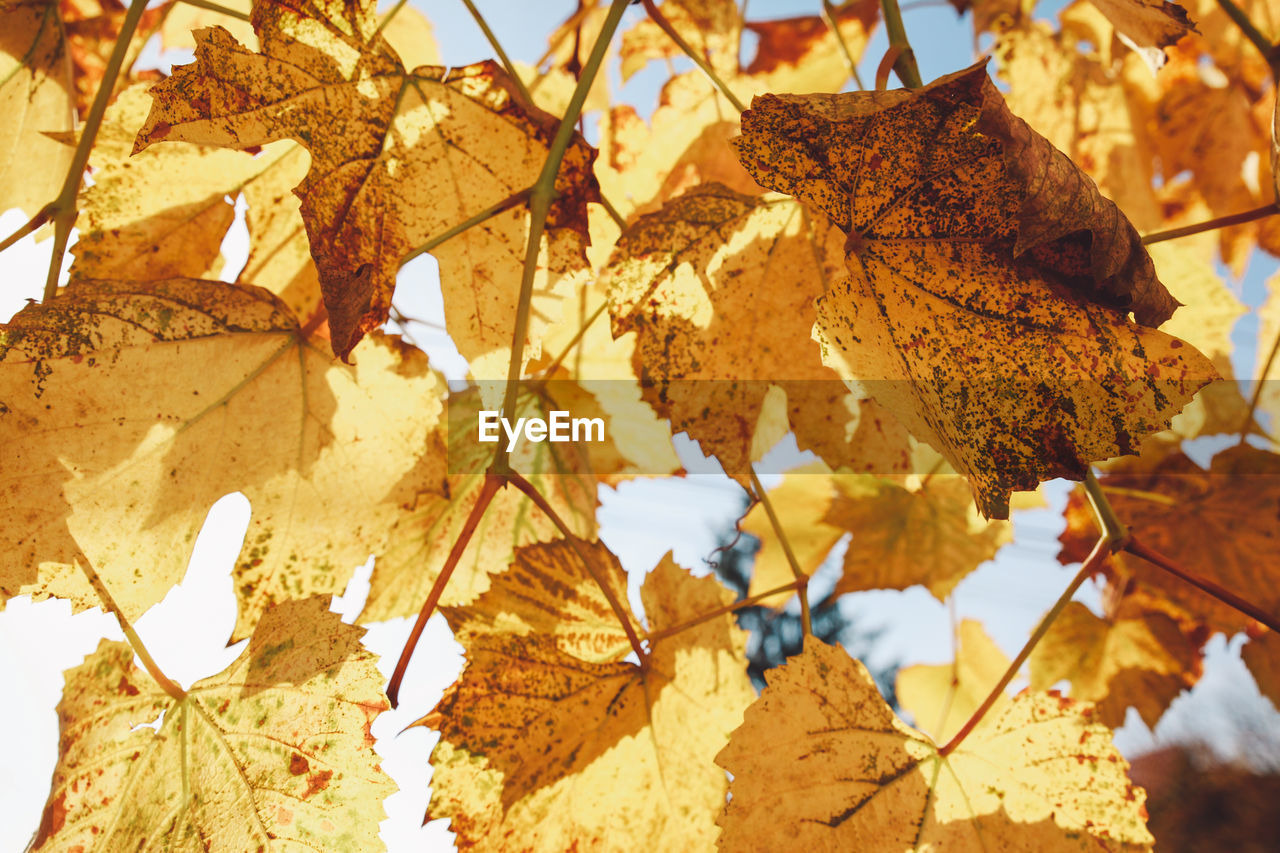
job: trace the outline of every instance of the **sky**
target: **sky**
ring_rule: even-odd
[[[57,753],[56,707],[64,670],[79,663],[103,637],[122,639],[112,618],[98,612],[71,616],[67,602],[51,601],[35,605],[20,597],[0,612],[0,683],[10,686],[10,701],[0,703],[0,727],[27,735],[8,740],[0,786],[0,852],[22,849],[36,827]],[[249,503],[237,493],[218,501],[195,548],[186,580],[138,622],[137,629],[165,672],[184,685],[222,670],[240,649],[224,647],[235,617],[229,573],[250,515]],[[679,480],[629,483],[601,491],[601,538],[618,554],[631,576],[633,594],[643,576],[670,549],[679,563],[702,574],[719,537],[741,509],[742,491],[722,474],[698,474]],[[427,759],[436,736],[423,728],[397,733],[431,708],[461,667],[460,654],[440,616],[431,621],[405,682],[400,709],[380,716],[373,727],[385,767],[402,789],[387,801],[383,836],[393,851],[450,849],[449,834],[442,821],[420,827],[426,805]],[[1055,561],[1067,485],[1059,482],[1045,488],[1049,509],[1015,514],[1015,541],[955,591],[956,614],[980,618],[1005,653],[1013,655],[1074,573]],[[883,629],[870,663],[946,662],[952,658],[951,622],[946,608],[920,588],[852,595],[846,609],[859,627]],[[1158,731],[1162,741],[1184,739],[1200,732],[1201,717],[1231,707],[1249,725],[1278,725],[1274,711],[1258,694],[1237,656],[1239,641],[1229,644],[1220,638],[1211,643],[1211,661],[1202,685],[1176,702]],[[942,3],[909,7],[903,15],[926,81],[968,65],[974,60],[971,25]],[[543,52],[545,34],[575,8],[572,0],[521,3],[476,1],[512,57],[532,62]],[[26,240],[0,257],[0,320],[20,308],[25,298],[38,296],[50,244]],[[491,49],[458,0],[437,0],[428,10],[446,64],[460,65],[492,56]],[[411,316],[441,318],[443,313],[433,260],[424,256],[403,268],[396,302]],[[383,673],[389,675],[409,628],[407,619],[371,627],[365,643],[380,655]],[[667,69],[655,62],[621,88],[621,97],[647,116]],[[420,327],[413,334],[429,350],[434,366],[457,378],[465,368],[445,336]],[[751,18],[813,13],[817,0],[750,0]],[[333,608],[353,620],[362,604],[371,564],[366,564]],[[1257,257],[1240,289],[1246,303],[1258,303],[1262,279],[1276,269],[1274,259]],[[240,220],[224,248],[226,277],[233,278],[244,261],[246,234]],[[1124,727],[1117,739],[1130,756],[1157,742],[1140,722]],[[887,43],[879,28],[862,63],[863,80],[870,80]],[[8,234],[25,221],[17,211],[0,214],[0,233]],[[1244,754],[1248,744],[1223,742],[1224,754]],[[686,441],[681,449],[691,469],[699,453]],[[1241,375],[1249,375],[1252,351],[1240,354]],[[1081,598],[1096,603],[1096,593],[1086,589]],[[627,11],[629,21],[642,14],[638,8]],[[614,92],[621,83],[613,69]]]

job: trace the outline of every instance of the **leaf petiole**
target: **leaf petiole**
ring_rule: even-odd
[[[707,76],[710,80],[725,97],[740,113],[747,109],[728,86],[716,73],[705,59],[680,35],[656,6],[652,0],[643,0],[643,6],[651,19]]]
[[[752,487],[768,518],[778,538],[789,566],[792,571],[801,608],[801,622],[804,636],[812,636],[812,627],[810,607],[807,592],[809,577],[800,568],[787,535],[777,516],[770,500],[755,471],[751,468],[750,477]]]

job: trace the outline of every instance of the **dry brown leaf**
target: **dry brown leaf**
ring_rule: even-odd
[[[1165,48],[1174,44],[1187,34],[1196,31],[1195,25],[1189,18],[1185,8],[1168,0],[1091,0],[1115,26],[1117,31],[1133,45],[1140,48]]]
[[[843,575],[836,585],[836,594],[871,589],[903,589],[921,583],[938,599],[943,601],[960,581],[1013,539],[1010,522],[985,519],[978,513],[966,481],[950,471],[890,479],[867,476],[835,477],[837,492],[824,521],[854,535],[844,557]]]
[[[918,437],[937,447],[957,470],[969,477],[979,508],[987,517],[1008,517],[1008,493],[1056,476],[1082,478],[1087,462],[1134,451],[1142,437],[1163,428],[1198,389],[1217,376],[1208,360],[1180,341],[1147,327],[1167,319],[1177,304],[1160,284],[1131,224],[1068,159],[1010,114],[980,66],[941,79],[923,90],[759,98],[744,116],[738,156],[756,177],[815,206],[849,234],[846,246],[852,279],[835,284],[819,301],[817,332],[827,361],[854,387],[865,387]]]
[[[1165,613],[1133,611],[1102,619],[1079,602],[1069,602],[1030,655],[1031,689],[1045,690],[1062,680],[1071,681],[1071,698],[1095,702],[1100,722],[1113,728],[1123,725],[1128,707],[1135,707],[1148,727],[1153,729],[1170,702],[1183,690],[1191,688],[1201,676],[1202,651],[1182,631],[1176,621]]]
[[[858,442],[847,426],[852,417],[807,417],[845,404],[848,392],[834,373],[822,364],[818,346],[809,340],[814,300],[823,292],[828,257],[839,256],[839,233],[810,217],[795,200],[760,200],[715,184],[702,185],[633,222],[622,235],[603,277],[608,284],[614,335],[637,333],[633,364],[646,398],[662,416],[671,418],[673,431],[686,431],[733,476],[744,478],[750,463],[759,459],[787,430],[783,412],[768,410],[769,394],[796,388],[809,405],[825,400],[825,407],[801,410],[791,421],[801,447],[836,452],[824,459],[830,466],[885,471],[898,470],[904,453],[895,447],[885,458],[867,458],[861,454],[882,450],[869,442]],[[823,426],[836,435],[822,435]]]
[[[895,696],[900,706],[914,717],[917,728],[929,735],[939,744],[946,744],[974,714],[1007,671],[1010,661],[986,633],[980,622],[966,618],[960,624],[957,635],[956,659],[952,664],[910,666],[899,671],[895,684]],[[993,718],[1009,708],[1013,701],[1007,694],[1001,694],[987,712]]]
[[[712,760],[752,697],[741,635],[727,614],[654,643],[648,669],[616,660],[630,649],[624,639],[615,643],[612,662],[586,662],[543,634],[469,632],[464,621],[459,634],[468,651],[468,668],[425,722],[443,733],[431,759],[434,770],[429,818],[450,817],[460,845],[473,849],[555,851],[586,849],[614,851],[708,849],[716,839],[715,816],[724,801],[727,780]],[[663,630],[724,605],[731,596],[714,578],[691,578],[667,556],[647,578],[641,592],[651,630]],[[573,611],[554,614],[504,595],[491,601],[483,596],[468,612],[484,612],[486,621],[509,608],[518,619],[558,618],[571,626],[582,623]],[[565,563],[561,583],[581,590],[589,581],[579,565]],[[594,658],[605,650],[592,645]]]
[[[1099,479],[1120,520],[1130,526],[1143,543],[1189,571],[1218,584],[1268,611],[1280,611],[1280,529],[1275,522],[1280,516],[1280,456],[1246,445],[1225,449],[1216,455],[1206,471],[1178,451],[1160,458],[1140,459]],[[1118,588],[1132,582],[1157,603],[1151,608],[1165,610],[1181,620],[1202,622],[1212,629],[1231,635],[1249,626],[1250,618],[1140,558],[1122,552],[1109,558],[1109,569]],[[1091,509],[1079,488],[1071,496],[1067,509],[1068,528],[1061,537],[1063,548],[1058,560],[1067,563],[1079,560],[1090,545]]]
[[[253,55],[218,27],[199,31],[195,63],[181,67],[153,89],[154,107],[136,142],[136,151],[163,139],[244,149],[289,137],[309,148],[312,170],[297,189],[328,311],[334,352],[344,358],[362,335],[386,321],[397,270],[406,254],[449,229],[531,187],[540,171],[559,121],[523,102],[496,63],[483,63],[453,70],[428,65],[408,74],[382,35],[368,0],[339,7],[254,6],[255,23],[264,51]],[[506,375],[519,289],[509,283],[520,275],[527,239],[527,205],[515,205],[432,250],[440,262],[449,334],[481,379]],[[526,356],[537,357],[540,334],[585,265],[586,203],[598,198],[591,170],[592,150],[579,138],[570,145],[558,178],[539,265]]]
[[[203,850],[219,853],[293,849],[376,850],[383,798],[395,792],[395,784],[381,771],[369,726],[388,705],[374,656],[359,645],[363,630],[342,624],[337,614],[329,613],[327,596],[283,603],[266,612],[245,651],[223,672],[195,683],[182,700],[175,700],[132,662],[134,652],[126,643],[103,641],[84,663],[68,671],[66,690],[58,707],[61,738],[59,758],[34,850],[106,853],[128,849]],[[163,714],[157,729],[147,725]]]
[[[476,389],[449,396],[447,431],[434,437],[434,447],[447,442],[448,475],[446,488],[440,495],[425,491],[398,521],[391,535],[392,544],[375,563],[368,600],[360,618],[364,623],[414,615],[425,600],[476,501],[498,444],[478,442],[478,413],[484,406]],[[555,525],[521,492],[511,486],[498,492],[490,503],[440,600],[445,605],[465,605],[489,588],[489,576],[506,570],[519,546],[561,537]],[[510,456],[511,467],[528,478],[577,536],[593,538],[596,530],[597,482],[589,450],[596,445],[520,441]],[[519,399],[515,417],[548,416],[547,400],[526,395]]]
[[[0,123],[0,212],[18,207],[31,216],[54,198],[60,190],[73,155],[72,147],[45,136],[45,132],[68,133],[74,129],[75,107],[66,43],[60,32],[58,4],[52,0],[0,1],[0,115],[6,116]]]
[[[1280,710],[1280,633],[1269,631],[1260,636],[1252,639],[1241,649],[1242,658],[1252,674],[1262,695],[1267,696],[1276,708]]]
[[[864,666],[839,649],[808,639],[803,653],[769,674],[769,683],[716,761],[731,774],[730,799],[721,818],[720,850],[789,850],[980,851],[1149,851],[1153,840],[1145,827],[1144,792],[1126,779],[1127,764],[1112,744],[1110,731],[1093,721],[1091,707],[1052,694],[1026,692],[1011,700],[1002,713],[990,714],[956,750],[944,758],[930,739],[902,723],[881,698]]]
[[[356,351],[356,365],[342,365],[301,337],[295,320],[273,296],[257,288],[185,279],[142,283],[77,281],[48,303],[29,305],[4,328],[0,350],[0,441],[6,448],[0,473],[4,549],[8,556],[0,580],[4,598],[27,593],[70,598],[77,609],[99,604],[74,561],[86,561],[97,569],[128,618],[135,619],[182,578],[193,542],[211,505],[227,493],[242,491],[252,506],[250,525],[233,575],[240,606],[233,639],[247,637],[261,612],[275,601],[342,589],[355,567],[386,545],[390,529],[419,491],[442,488],[443,465],[426,442],[441,415],[442,380],[427,366],[425,355],[392,337],[374,336]]]
[[[746,22],[746,29],[758,37],[756,55],[744,72],[770,92],[838,91],[850,77],[845,47],[855,63],[861,59],[873,28],[879,19],[879,4],[874,0],[851,0],[834,7],[839,33],[838,39],[823,16],[813,15],[773,20]]]

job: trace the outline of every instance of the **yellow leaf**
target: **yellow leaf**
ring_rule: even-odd
[[[844,534],[844,530],[823,522],[834,498],[830,469],[823,463],[817,462],[793,470],[785,474],[781,483],[769,492],[769,497],[801,571],[812,576]],[[793,580],[794,576],[781,543],[763,505],[757,502],[739,523],[739,529],[761,540],[761,547],[755,558],[748,594],[754,596]],[[795,593],[788,591],[761,600],[761,605],[777,607],[788,601]]]
[[[666,0],[657,6],[672,28],[720,74],[735,75],[739,69],[738,50],[743,24],[738,4],[732,0]],[[622,35],[619,51],[622,77],[624,82],[653,59],[670,59],[684,55],[681,49],[650,17],[645,16]]]
[[[301,337],[294,319],[275,298],[261,289],[177,278],[149,283],[75,282],[49,303],[28,305],[0,333],[0,441],[6,448],[0,473],[0,532],[7,557],[0,578],[4,598],[25,593],[70,598],[78,609],[98,602],[74,561],[86,560],[97,569],[128,618],[135,619],[180,580],[208,507],[227,493],[241,491],[250,501],[253,516],[233,575],[240,604],[234,639],[248,635],[262,610],[275,601],[342,589],[355,567],[386,545],[390,530],[419,491],[440,490],[444,462],[426,442],[440,417],[443,382],[428,366],[425,355],[391,337],[377,335],[357,350],[357,365],[342,365]]]
[[[1112,744],[1109,730],[1092,721],[1090,706],[1048,694],[1026,692],[1011,700],[1001,713],[989,715],[953,753],[942,757],[931,740],[903,724],[882,700],[864,666],[840,650],[809,639],[804,652],[770,674],[769,683],[716,761],[734,776],[722,819],[721,851],[821,849],[907,851],[1121,851],[1149,850],[1153,840],[1145,827],[1144,792],[1126,779],[1126,763]]]
[[[824,16],[812,15],[774,20],[747,22],[745,27],[759,38],[756,53],[745,74],[759,82],[767,91],[786,92],[838,91],[849,78],[848,59],[843,51],[847,48],[855,64],[861,60],[872,29],[879,18],[879,4],[873,0],[853,0],[832,6],[839,30],[839,38],[833,32]]]
[[[367,623],[416,614],[427,596],[476,501],[497,445],[478,441],[478,413],[485,407],[476,389],[450,395],[448,402],[447,442],[448,473],[445,490],[438,494],[427,491],[396,522],[387,552],[376,561],[367,604],[360,618]],[[443,605],[466,604],[489,588],[489,574],[505,571],[519,546],[561,537],[555,525],[521,492],[511,486],[496,493],[440,599]],[[576,535],[593,538],[596,530],[597,482],[587,444],[519,442],[510,458],[511,467],[529,479]],[[527,394],[518,399],[516,417],[547,417],[547,400]]]
[[[819,300],[817,332],[825,358],[852,387],[866,388],[916,436],[934,446],[970,481],[980,510],[986,517],[1008,517],[1008,494],[1053,477],[1083,478],[1088,462],[1135,450],[1142,437],[1163,427],[1215,373],[1208,360],[1180,341],[1150,328],[1168,318],[1177,304],[1159,282],[1133,228],[1068,159],[1010,114],[981,66],[943,78],[920,91],[759,97],[744,116],[738,156],[756,177],[815,206],[848,233],[847,260],[852,278],[837,283]]]
[[[836,477],[837,492],[824,521],[854,535],[845,554],[843,574],[836,586],[836,594],[871,589],[903,589],[922,583],[937,598],[943,601],[965,576],[995,555],[1002,546],[1012,541],[1012,524],[980,517],[964,479],[948,472],[892,480],[867,476]]]
[[[244,149],[289,137],[303,144],[311,154],[311,169],[297,189],[328,312],[334,352],[345,359],[360,337],[385,322],[400,260],[419,247],[532,186],[540,171],[559,121],[522,101],[503,72],[491,61],[455,70],[426,65],[409,74],[378,29],[370,1],[338,6],[304,4],[302,11],[278,4],[255,6],[255,22],[265,52],[252,54],[218,27],[198,31],[195,63],[181,67],[151,90],[155,101],[134,150],[165,139]],[[448,331],[480,379],[506,375],[519,291],[509,283],[521,274],[530,216],[526,204],[516,204],[432,249],[440,264]],[[591,171],[592,150],[579,138],[573,139],[560,171],[539,264],[526,357],[536,358],[541,333],[585,267],[586,203],[599,198]]]
[[[1010,661],[975,620],[965,619],[959,626],[957,651],[954,663],[945,665],[915,665],[899,670],[895,685],[895,695],[902,709],[911,714],[920,730],[931,735],[936,743],[944,744],[950,741],[981,705],[1008,669]],[[987,712],[993,718],[1007,710],[1013,701],[1006,695],[1001,695]]]
[[[379,848],[378,823],[383,817],[381,801],[396,790],[393,782],[380,769],[370,725],[387,706],[374,656],[359,645],[363,630],[342,624],[323,596],[276,605],[264,615],[247,648],[226,671],[195,683],[182,700],[175,700],[132,663],[133,651],[127,644],[105,641],[79,666],[67,672],[67,686],[58,708],[62,742],[52,790],[33,849],[109,853],[126,849],[203,850],[230,853],[267,849],[366,850]],[[163,714],[157,730],[147,725]]]
[[[647,669],[625,662],[586,662],[565,651],[543,634],[460,634],[468,650],[468,667],[426,722],[442,732],[433,757],[432,799],[427,818],[449,817],[460,847],[485,850],[561,851],[571,849],[619,851],[710,849],[716,838],[715,816],[724,802],[727,781],[712,760],[752,699],[741,635],[727,614],[654,643]],[[667,556],[647,578],[641,593],[651,629],[670,628],[724,605],[731,597],[713,578],[692,579]],[[588,582],[581,569],[559,580],[579,590]],[[497,607],[512,607],[521,618],[531,612],[505,596]],[[470,611],[488,611],[484,597]]]
[[[614,334],[637,333],[633,364],[646,398],[662,416],[671,418],[673,431],[686,431],[734,477],[743,477],[751,462],[759,459],[780,436],[761,442],[759,433],[768,429],[766,402],[771,389],[802,388],[807,395],[824,394],[831,405],[843,403],[848,394],[836,375],[822,364],[819,349],[809,338],[814,301],[822,292],[826,278],[825,258],[840,251],[829,244],[833,229],[812,220],[794,200],[758,200],[716,184],[705,184],[666,204],[661,211],[641,217],[626,229],[603,276],[609,287]],[[803,410],[792,421],[802,449],[815,445],[838,453],[825,459],[832,466],[892,468],[902,454],[892,453],[889,460],[858,458],[858,450],[874,449],[870,444],[848,444],[845,418],[836,422],[817,417],[809,420]],[[836,433],[837,442],[821,434],[823,426]]]
[[[1118,32],[1132,44],[1138,47],[1164,48],[1170,46],[1195,29],[1193,22],[1188,18],[1187,11],[1181,6],[1168,0],[1091,0],[1115,26]]]
[[[1193,686],[1201,674],[1201,651],[1186,637],[1172,617],[1160,612],[1130,612],[1103,619],[1078,602],[1068,603],[1030,656],[1031,689],[1044,690],[1062,680],[1070,680],[1072,698],[1095,702],[1100,722],[1114,728],[1123,724],[1128,707],[1136,707],[1148,727],[1153,729],[1169,703],[1183,690]]]
[[[0,114],[5,116],[0,128],[0,211],[18,207],[31,216],[57,195],[72,160],[73,148],[49,138],[45,132],[69,132],[74,128],[75,108],[66,42],[62,36],[58,4],[52,0],[0,1]]]

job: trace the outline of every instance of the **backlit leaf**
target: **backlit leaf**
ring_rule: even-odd
[[[126,643],[103,641],[84,663],[68,671],[66,690],[58,708],[62,742],[51,793],[33,849],[96,853],[148,849],[226,851],[379,849],[378,824],[383,817],[381,801],[396,788],[379,767],[369,726],[387,706],[374,656],[359,645],[363,630],[342,624],[323,596],[280,604],[265,614],[246,649],[226,671],[195,683],[182,700],[175,700],[132,662],[133,652]],[[147,725],[163,714],[157,729]]]
[[[852,278],[836,283],[819,301],[817,328],[825,358],[851,385],[875,379],[871,393],[917,436],[933,445],[971,482],[980,511],[988,517],[1008,517],[1008,494],[1052,477],[1082,478],[1087,462],[1135,451],[1142,437],[1164,427],[1197,390],[1217,375],[1207,360],[1182,342],[1147,327],[1166,320],[1177,305],[1157,280],[1134,229],[1071,162],[1009,113],[981,66],[943,78],[921,91],[759,97],[744,116],[738,156],[757,179],[815,206],[849,234],[845,249]]]
[[[1111,743],[1110,731],[1092,721],[1091,707],[1049,694],[1026,692],[1011,700],[1002,713],[989,715],[953,753],[942,757],[931,740],[899,721],[878,693],[865,667],[840,650],[809,639],[804,652],[770,674],[768,685],[716,761],[733,775],[731,797],[721,818],[720,850],[797,849],[871,849],[889,851],[1025,851],[1149,850],[1153,840],[1145,827],[1144,792],[1126,779],[1126,763]]]
[[[933,665],[913,665],[899,671],[895,684],[895,695],[902,709],[911,714],[918,729],[932,736],[936,743],[944,744],[951,739],[979,708],[1007,670],[1010,661],[975,620],[964,619],[958,627],[956,656],[953,664]],[[1003,713],[1014,700],[1002,694],[987,713],[992,716]]]
[[[443,382],[427,365],[425,355],[392,337],[374,336],[357,351],[355,365],[342,365],[301,337],[295,320],[275,298],[261,289],[187,279],[143,283],[85,281],[72,284],[47,304],[28,305],[0,334],[0,440],[7,449],[0,462],[0,531],[5,555],[0,583],[4,598],[25,593],[70,598],[78,609],[98,602],[74,561],[87,561],[96,568],[129,618],[136,618],[180,580],[209,506],[228,493],[241,491],[253,507],[250,525],[233,575],[240,606],[234,639],[248,636],[261,611],[273,602],[342,589],[355,567],[386,545],[390,529],[417,493],[442,488],[443,461],[426,442],[440,417]]]

